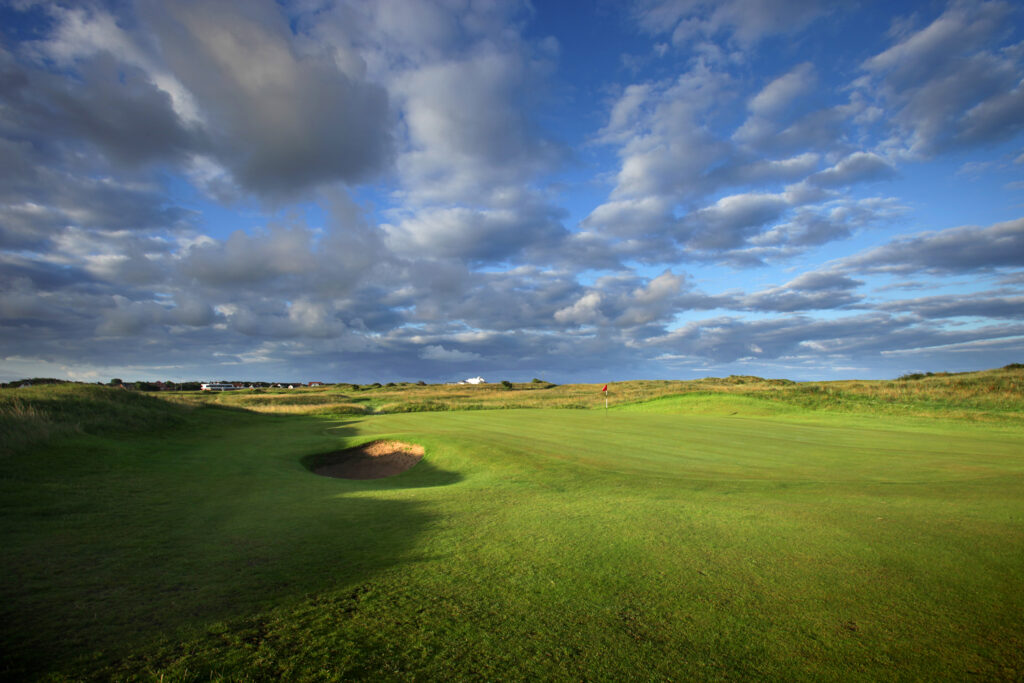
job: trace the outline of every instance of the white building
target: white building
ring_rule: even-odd
[[[459,384],[471,384],[476,385],[481,384],[485,384],[487,383],[485,379],[478,376],[479,377],[470,378],[460,381]]]

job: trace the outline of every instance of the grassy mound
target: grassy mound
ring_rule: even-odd
[[[0,455],[9,455],[32,445],[42,443],[54,438],[71,434],[88,434],[145,433],[182,424],[188,408],[136,392],[103,386],[66,383],[0,390]]]

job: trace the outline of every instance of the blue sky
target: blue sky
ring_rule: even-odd
[[[1012,2],[817,3],[804,0],[758,0],[537,3],[405,0],[61,3],[19,0],[0,5],[0,377],[52,376],[76,379],[254,379],[296,381],[443,381],[478,375],[497,380],[606,381],[747,374],[797,379],[882,378],[917,371],[955,371],[999,366],[1024,360],[1024,11]]]

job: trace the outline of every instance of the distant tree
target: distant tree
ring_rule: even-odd
[[[123,384],[123,383],[122,379],[118,378],[114,378],[110,380],[109,384],[112,386],[118,386]]]
[[[426,386],[426,382],[421,380],[415,383],[418,386]]]
[[[511,382],[507,380],[502,380],[501,384],[506,390],[514,388]]]
[[[538,384],[542,383],[546,383],[546,381],[538,378],[533,378],[530,383]]]

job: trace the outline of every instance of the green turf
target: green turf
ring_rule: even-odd
[[[1024,666],[1024,428],[882,417],[808,416],[792,406],[768,406],[743,396],[670,398],[632,409],[585,411],[548,409],[399,414],[352,418],[269,416],[207,408],[182,417],[188,427],[67,437],[1,459],[3,672],[9,678],[172,680],[500,679],[649,680],[669,679],[906,680],[1020,679]],[[319,478],[302,465],[310,455],[384,436],[423,443],[427,457],[413,469],[392,479],[357,482]]]

